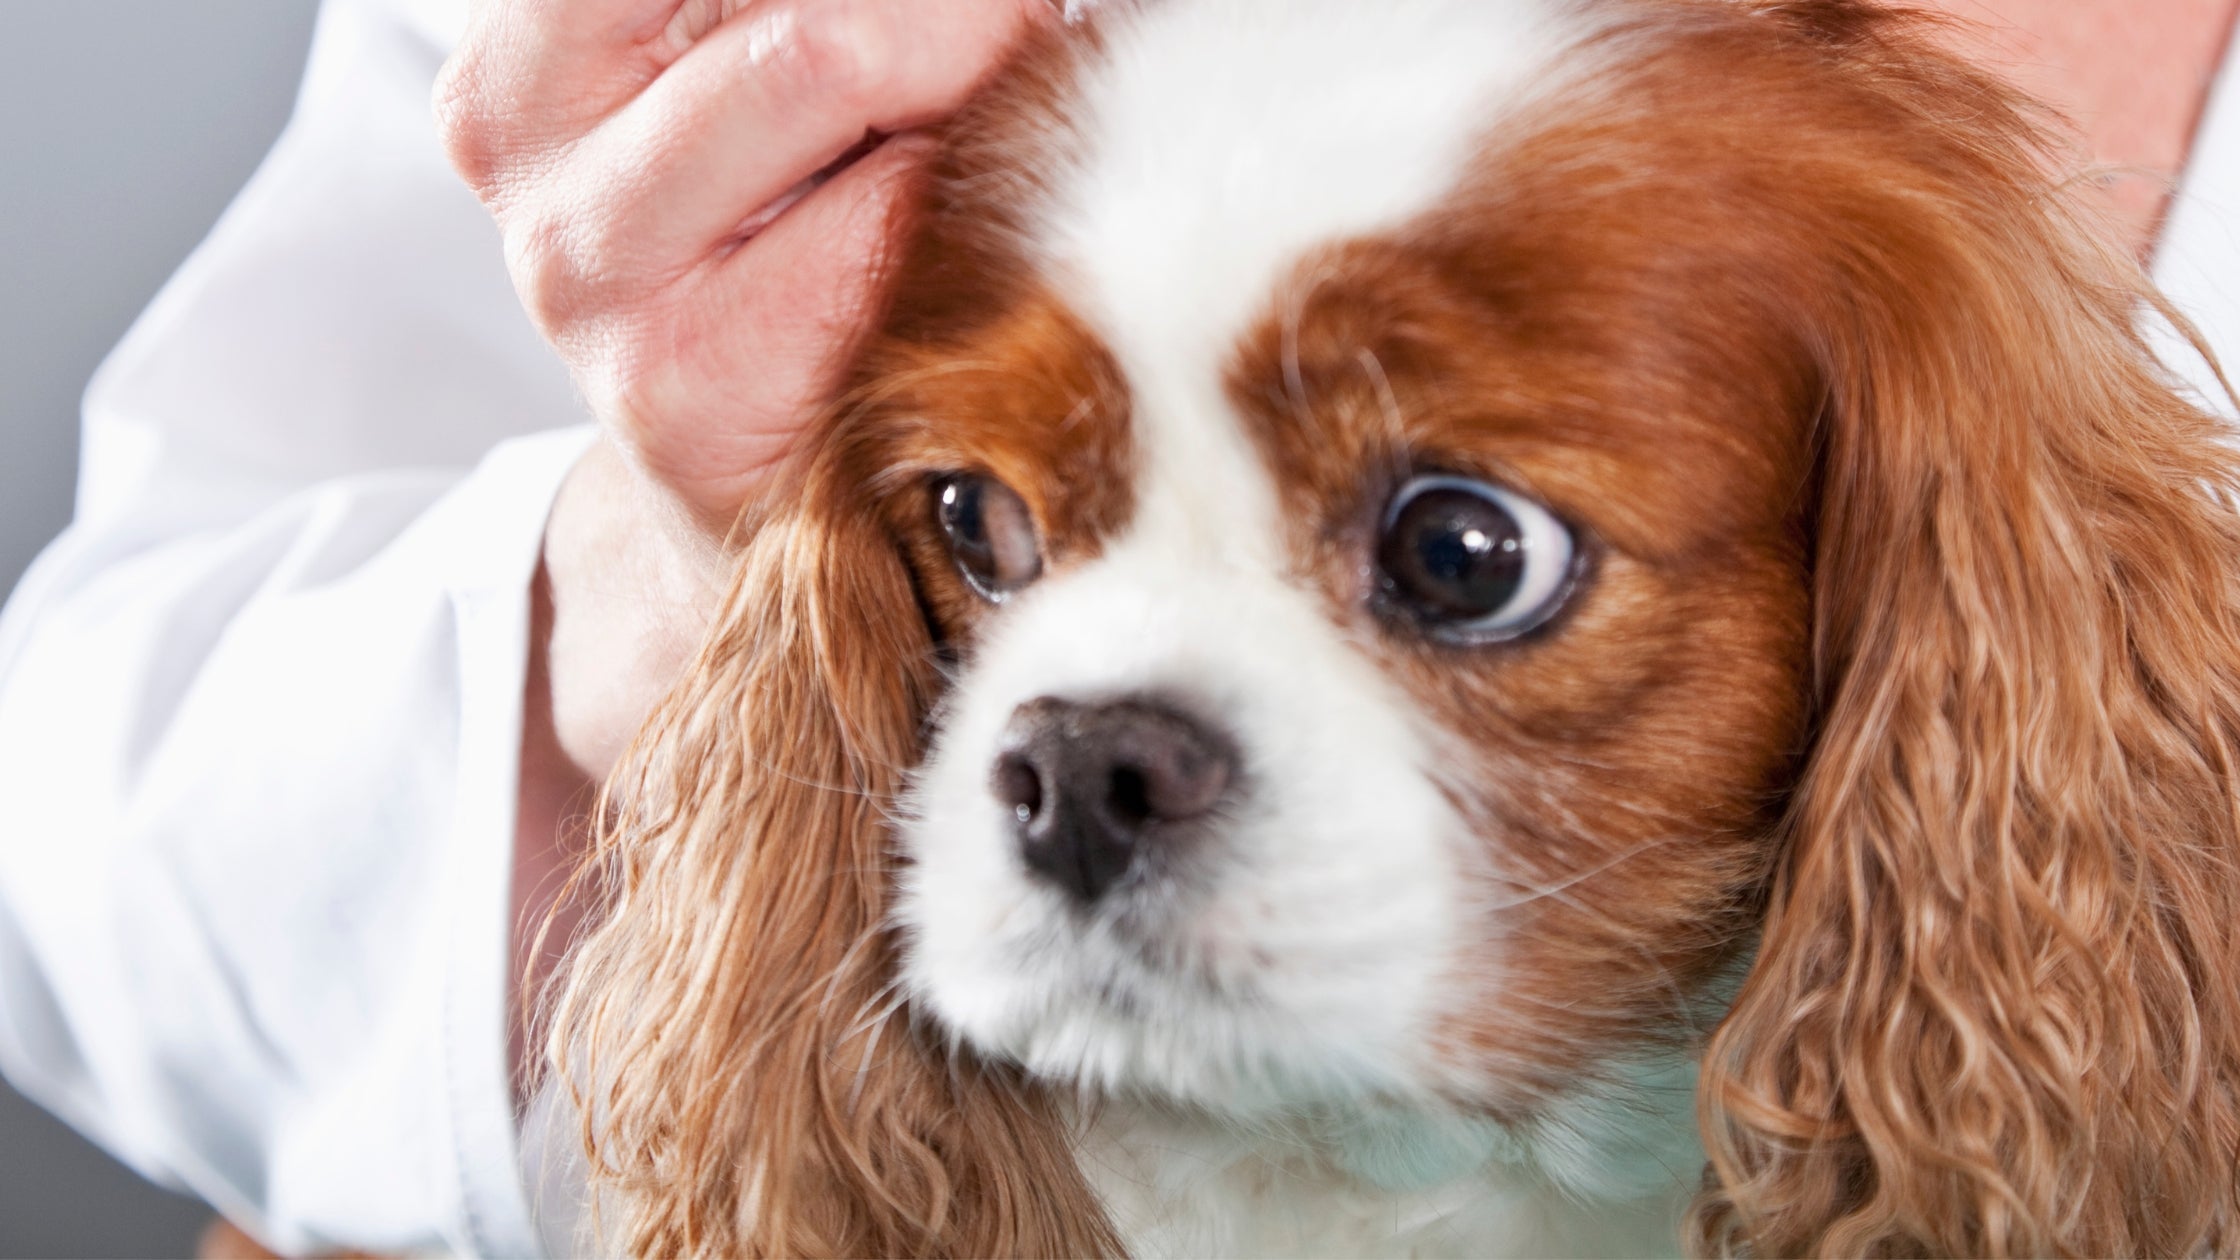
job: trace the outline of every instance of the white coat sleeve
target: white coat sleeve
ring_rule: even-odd
[[[20,1087],[148,1175],[196,1193],[285,1251],[333,1248],[518,1255],[536,1247],[518,1171],[505,1044],[508,892],[529,585],[551,496],[590,436],[564,374],[517,309],[488,217],[444,166],[428,99],[443,48],[441,0],[328,0],[292,124],[255,179],[106,363],[87,395],[77,518],[30,570],[0,620],[0,1069]]]

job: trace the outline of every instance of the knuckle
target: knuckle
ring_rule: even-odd
[[[789,86],[814,99],[850,109],[872,109],[894,93],[899,66],[893,33],[882,17],[878,6],[845,0],[816,7],[800,18],[782,51],[782,67],[793,79]]]
[[[510,225],[506,233],[508,267],[523,306],[540,327],[553,336],[564,333],[596,300],[596,268],[588,267],[574,232],[564,218],[548,214],[530,214]]]
[[[434,84],[432,102],[439,138],[454,169],[477,191],[485,190],[499,179],[503,164],[497,121],[500,111],[493,108],[485,62],[475,49],[464,47],[445,63]]]
[[[583,207],[524,208],[509,217],[505,232],[508,266],[523,306],[540,328],[557,341],[577,342],[594,332],[629,326],[656,302],[664,279],[635,255],[628,225],[607,214],[585,212]]]

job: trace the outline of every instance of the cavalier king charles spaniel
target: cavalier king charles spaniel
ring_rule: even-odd
[[[1904,16],[1863,0],[1139,0],[1039,34],[945,133],[879,324],[820,430],[741,533],[737,581],[697,662],[608,789],[594,869],[610,908],[570,961],[551,1035],[588,1144],[604,1244],[642,1254],[831,1255],[1800,1253],[2181,1255],[2240,1250],[2240,456],[2152,355],[2139,327],[2164,304],[2078,214],[2033,109]]]

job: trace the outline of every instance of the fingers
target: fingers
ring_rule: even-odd
[[[518,284],[533,315],[547,331],[563,338],[582,313],[633,305],[685,278],[775,216],[781,202],[806,191],[805,181],[875,133],[905,129],[953,111],[1014,43],[1028,21],[1055,19],[1047,0],[760,0],[726,20],[590,133],[523,167],[535,190],[486,188],[506,224]],[[626,0],[564,0],[619,9]]]
[[[601,182],[617,191],[611,212],[635,259],[672,273],[736,239],[752,217],[874,133],[894,133],[953,112],[1009,48],[1032,13],[1049,13],[1047,3],[976,0],[762,0],[712,32],[586,141],[581,160],[610,174]]]

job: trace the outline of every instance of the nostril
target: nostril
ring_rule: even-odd
[[[1230,786],[1234,773],[1234,756],[1223,742],[1193,722],[1157,713],[1127,731],[1121,740],[1129,751],[1113,771],[1113,807],[1136,824],[1150,821],[1179,822],[1197,818],[1213,810]]]
[[[1032,762],[1017,753],[1008,753],[998,759],[992,778],[992,790],[998,801],[1011,810],[1018,823],[1025,825],[1033,823],[1042,811],[1043,792],[1040,774]]]
[[[1115,820],[1130,826],[1141,826],[1154,816],[1151,784],[1146,772],[1139,767],[1123,764],[1113,768],[1108,779],[1107,806]]]

